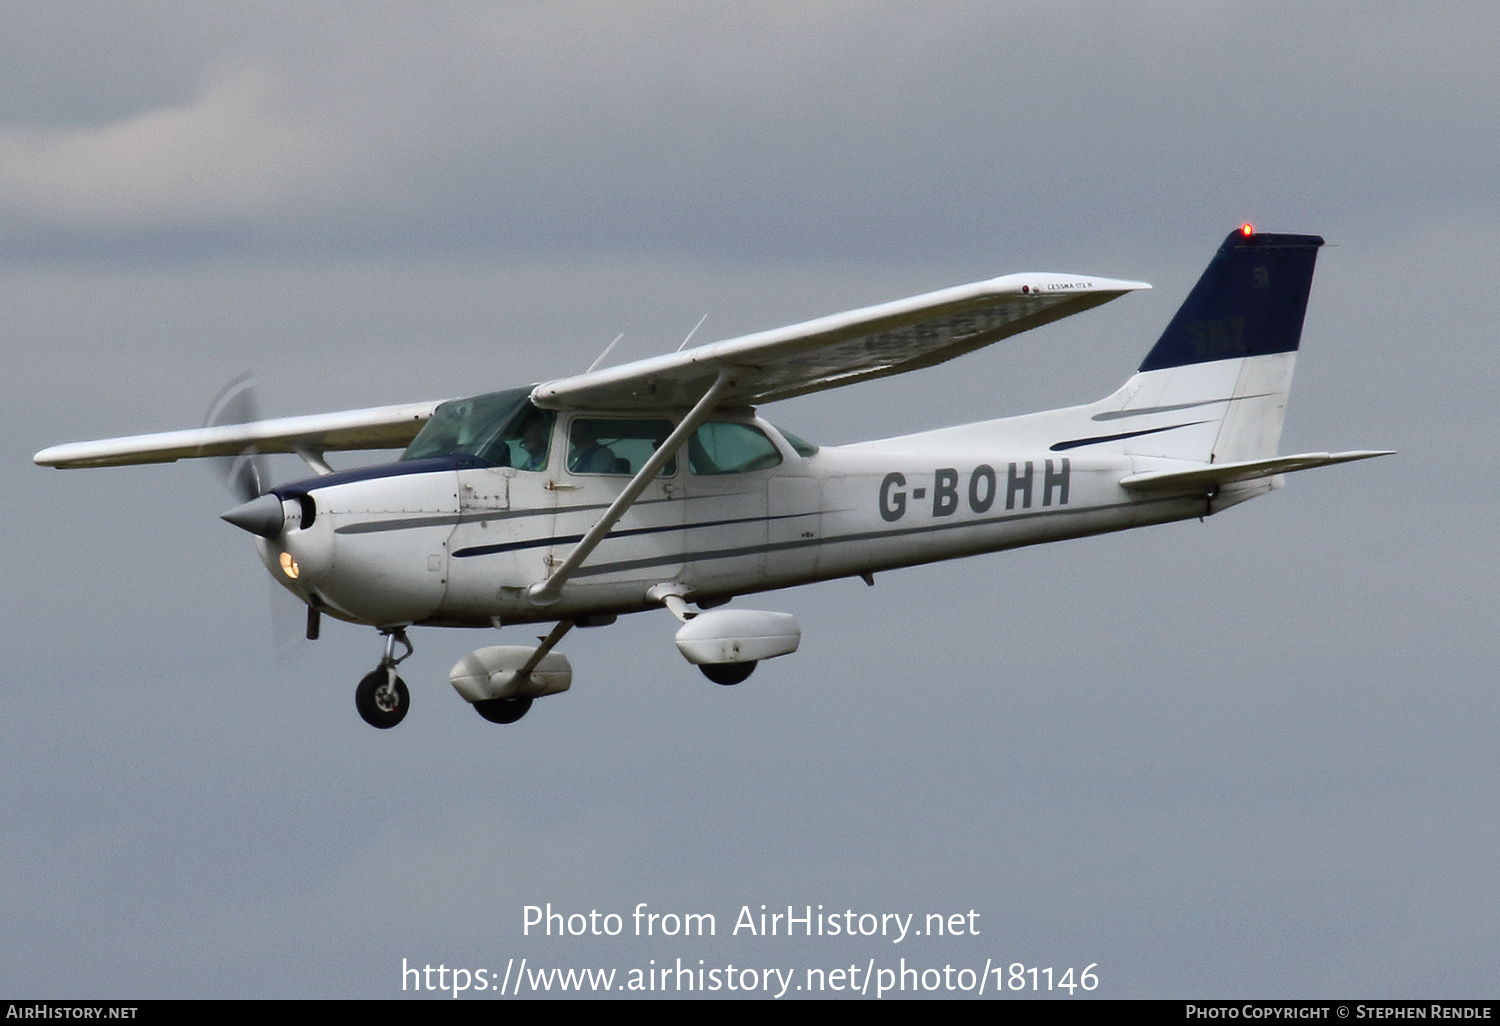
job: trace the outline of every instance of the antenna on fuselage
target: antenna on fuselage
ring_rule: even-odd
[[[704,322],[709,314],[705,313],[675,351],[680,352],[684,348]]]
[[[585,373],[591,372],[606,358],[609,353],[624,336],[624,333],[620,333],[615,338],[595,360],[587,369]]]

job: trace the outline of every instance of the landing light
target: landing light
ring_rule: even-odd
[[[299,566],[289,553],[281,552],[279,561],[281,568],[288,578],[295,579],[299,576]]]

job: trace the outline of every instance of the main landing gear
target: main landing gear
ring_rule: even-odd
[[[540,645],[534,650],[509,646],[498,646],[475,651],[457,666],[449,678],[484,720],[497,724],[513,724],[526,715],[538,693],[544,695],[567,689],[571,682],[571,668],[564,656],[552,654],[553,647],[575,626],[575,620],[565,619],[559,621],[545,637],[539,637]],[[511,693],[502,697],[480,697],[471,690],[478,684],[477,676],[483,676],[486,688],[491,694],[498,686]],[[524,689],[532,694],[515,694]]]
[[[700,664],[699,668],[710,681],[719,685],[730,686],[738,684],[747,679],[753,672],[757,665],[756,661],[711,664],[707,663]]]
[[[533,697],[521,697],[519,698],[502,698],[481,700],[473,703],[474,709],[481,717],[490,722],[500,724],[511,724],[516,722],[528,712],[533,702]]]
[[[660,602],[682,623],[674,638],[679,651],[712,682],[724,686],[736,685],[751,677],[759,660],[795,653],[800,643],[801,630],[791,614],[760,610],[711,608],[716,602],[703,612],[689,610],[680,585],[668,583],[653,587],[647,597]]]
[[[362,679],[356,689],[355,698],[357,711],[368,724],[379,729],[388,729],[397,725],[403,720],[410,706],[409,692],[405,683],[396,673],[395,667],[411,655],[413,648],[403,628],[394,628],[380,631],[386,638],[385,653],[378,667]],[[400,657],[395,657],[395,646],[398,641],[406,650]]]

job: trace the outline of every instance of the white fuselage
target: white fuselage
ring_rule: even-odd
[[[1250,495],[1221,495],[1208,506],[1201,495],[1134,496],[1118,484],[1121,476],[1173,462],[1081,447],[1056,452],[1030,439],[1057,436],[1036,421],[1072,411],[1053,412],[840,447],[801,457],[772,426],[747,414],[734,419],[759,426],[780,450],[781,463],[768,469],[712,476],[695,476],[682,458],[655,479],[552,602],[541,607],[528,598],[527,587],[544,580],[626,486],[627,475],[568,473],[561,450],[553,453],[548,471],[400,464],[289,485],[278,492],[306,491],[314,515],[304,524],[307,500],[284,499],[288,530],[260,547],[263,561],[280,582],[337,618],[383,626],[414,624],[460,626],[598,616],[636,611],[660,604],[646,592],[665,583],[690,600],[712,603],[735,595],[1199,516]],[[290,578],[283,555],[289,556],[298,576]]]

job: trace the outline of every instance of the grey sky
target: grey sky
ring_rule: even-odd
[[[0,284],[10,458],[0,464],[10,709],[0,725],[0,990],[12,996],[399,996],[401,959],[502,970],[507,957],[631,968],[655,957],[830,966],[860,960],[1098,966],[1106,996],[1493,996],[1500,880],[1494,673],[1494,293],[1500,16],[1491,4],[1043,4],[11,5],[0,14]],[[513,634],[417,631],[412,715],[389,734],[358,721],[350,693],[379,655],[376,634],[337,624],[284,664],[272,658],[264,577],[242,535],[216,518],[229,501],[201,466],[44,473],[29,454],[53,442],[196,425],[219,385],[254,368],[270,415],[441,397],[578,372],[621,330],[620,361],[672,349],[705,311],[702,341],[1014,270],[1081,271],[1154,282],[1156,289],[931,371],[767,408],[770,419],[832,443],[1098,398],[1131,372],[1228,229],[1244,218],[1271,230],[1325,234],[1283,450],[1394,447],[1399,457],[1299,476],[1283,491],[1209,520],[821,586],[755,599],[800,617],[804,648],[732,690],[710,686],[676,654],[666,613],[569,637],[576,684],[510,729],[481,722],[444,680],[459,655]],[[869,941],[756,942],[723,936],[741,904],[914,912],[981,910],[984,935],[908,948]],[[569,909],[715,911],[721,937],[696,944],[522,940],[520,906],[548,901]]]

